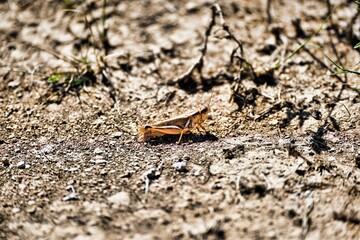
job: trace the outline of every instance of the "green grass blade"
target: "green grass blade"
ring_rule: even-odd
[[[287,60],[291,59],[291,58],[305,46],[306,46],[306,44],[310,42],[314,36],[315,36],[321,31],[323,27],[329,20],[332,14],[335,10],[337,8],[335,8],[332,13],[327,16],[327,18],[323,21],[321,25],[315,33],[313,34],[307,39],[296,49],[285,59]]]
[[[325,57],[339,69],[343,72],[341,72],[338,74],[343,73],[351,73],[355,74],[360,75],[360,72],[355,71],[348,69],[345,68],[339,65],[335,62],[329,57],[326,54]]]

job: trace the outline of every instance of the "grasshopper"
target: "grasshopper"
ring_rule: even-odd
[[[210,111],[210,106],[203,106],[198,109],[164,121],[152,124],[147,125],[139,128],[139,140],[142,141],[155,137],[159,137],[167,134],[172,135],[180,135],[179,139],[176,144],[180,144],[180,143],[184,134],[190,131],[195,128],[199,130],[198,126],[199,127],[206,132],[207,132],[205,128],[201,124],[208,118],[208,114]]]

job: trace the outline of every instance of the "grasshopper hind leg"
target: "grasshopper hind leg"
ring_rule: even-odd
[[[183,129],[180,134],[179,141],[178,139],[177,144],[180,144],[182,139],[183,134],[187,132],[188,131],[190,130],[186,129]]]

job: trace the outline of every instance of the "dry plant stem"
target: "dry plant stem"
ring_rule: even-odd
[[[307,197],[304,202],[303,211],[302,226],[301,239],[305,240],[307,235],[309,231],[310,224],[309,223],[309,216],[313,210],[314,208],[314,199],[313,201],[312,193],[309,194],[311,195]]]
[[[326,16],[327,16],[331,15],[332,11],[331,4],[330,0],[326,0],[327,10]]]
[[[101,44],[103,49],[105,53],[105,55],[108,55],[111,47],[109,42],[108,35],[108,28],[107,28],[105,23],[106,21],[106,12],[107,0],[103,0],[102,12],[101,21],[102,27],[102,31],[98,30],[99,32]]]
[[[266,6],[267,22],[270,24],[272,22],[271,7],[271,1],[273,0],[267,0]]]
[[[92,27],[89,21],[88,20],[87,16],[85,13],[84,16],[85,28],[89,29],[90,35],[91,35],[93,40],[94,40],[94,44],[99,45],[101,44],[96,43],[96,40],[95,35],[92,29]],[[100,50],[100,46],[96,46],[99,48]]]
[[[343,65],[341,59],[341,58],[338,53],[337,49],[332,39],[332,37],[330,33],[329,32],[330,45],[336,57],[338,64],[339,62],[342,66]],[[345,71],[344,78],[344,82],[347,82],[348,78],[347,79],[347,75]]]
[[[223,13],[219,4],[214,4],[212,9],[216,9],[216,12],[220,19],[220,25],[221,23],[223,29],[233,41],[237,44],[237,48],[235,48],[231,55],[231,63],[237,52],[237,56],[236,56],[239,60],[239,68],[238,75],[236,78],[236,83],[233,91],[234,91],[235,94],[238,90],[242,77],[242,71],[243,65],[245,62],[250,69],[252,74],[252,77],[256,80],[257,76],[253,67],[243,56],[244,54],[243,45],[241,41],[235,37],[233,33],[231,32],[229,27],[226,23],[223,16]]]
[[[236,83],[234,89],[235,94],[238,91],[239,85],[241,81],[242,77],[242,68],[244,60],[243,56],[242,58],[243,52],[243,46],[241,42],[232,34],[228,26],[225,22],[222,11],[219,5],[215,3],[214,8],[216,9],[217,13],[219,16],[223,30],[229,35],[229,37],[237,43],[238,47],[234,49],[234,50],[231,57],[231,63],[236,52],[237,54],[238,52],[239,64],[239,68],[238,75],[236,79]]]
[[[329,16],[329,20],[331,28],[335,31],[337,36],[339,36],[339,34],[338,30],[334,25],[332,15],[333,11],[332,6],[330,0],[326,0],[327,7],[328,13],[327,11],[327,16]]]
[[[149,193],[149,189],[152,178],[153,179],[158,175],[159,177],[162,173],[164,162],[165,161],[161,161],[159,165],[155,168],[152,168],[147,171],[144,176],[145,186],[145,194],[147,194]]]
[[[212,15],[207,28],[206,29],[205,34],[204,43],[201,49],[200,50],[200,54],[198,58],[194,64],[184,73],[175,79],[174,80],[175,83],[183,82],[190,78],[194,71],[195,70],[199,70],[197,71],[201,74],[202,69],[203,65],[203,59],[205,55],[207,50],[207,46],[210,34],[213,27],[216,23],[215,19],[216,17],[216,11],[213,7],[212,10]]]
[[[37,65],[31,70],[28,66],[25,66],[26,69],[29,74],[30,72],[30,76],[31,82],[30,89],[34,89],[36,91],[37,95],[37,97],[41,96],[41,95],[38,90],[36,86],[35,87],[34,75],[36,71],[36,70],[41,66]]]
[[[204,42],[203,46],[200,50],[200,55],[195,63],[184,73],[174,80],[175,83],[183,82],[190,78],[194,71],[194,70],[198,70],[201,76],[201,73],[204,61],[204,57],[207,51],[207,47],[210,35],[212,30],[216,23],[216,16],[218,15],[220,19],[220,23],[223,29],[234,42],[238,45],[234,52],[233,51],[232,57],[238,50],[238,57],[240,61],[239,65],[240,67],[237,79],[239,83],[241,80],[241,72],[243,64],[246,63],[250,68],[254,78],[256,78],[255,72],[252,66],[243,56],[243,46],[240,40],[239,40],[231,33],[229,26],[225,22],[221,8],[219,4],[214,4],[211,9],[212,9],[212,15],[207,28],[206,27]]]
[[[360,14],[360,10],[358,7],[356,14],[354,14],[354,15],[351,19],[347,28],[346,36],[349,41],[351,42],[354,38],[353,27]]]
[[[76,96],[78,100],[79,105],[81,110],[81,114],[82,120],[85,120],[84,110],[83,107],[83,103],[81,99],[80,94],[79,92],[76,92]]]
[[[310,50],[305,47],[304,46],[304,51],[306,52],[316,61],[323,67],[330,71],[332,76],[334,77],[343,84],[343,86],[351,89],[359,94],[360,94],[360,91],[357,89],[349,85],[346,80],[343,80],[340,76],[339,77],[335,71],[334,71],[327,65],[321,60],[314,55]],[[360,75],[360,73],[358,72],[347,69],[345,69],[342,67],[338,65],[329,58],[327,59],[330,61],[339,68],[343,71]],[[325,57],[327,57],[326,54]]]
[[[325,63],[313,54],[308,48],[304,46],[303,49],[306,53],[307,53],[317,62],[323,67],[330,71],[332,74],[336,73],[331,69],[333,68],[330,67]],[[332,75],[333,76],[338,79],[341,83],[345,83],[345,82],[342,78],[337,75]],[[298,43],[300,43],[299,40]]]
[[[149,190],[150,181],[148,177],[146,177],[145,180],[145,194],[148,194]]]
[[[285,67],[286,55],[286,53],[288,45],[288,39],[285,37],[283,40],[284,44],[282,48],[281,54],[280,57],[280,64],[281,64],[279,68],[279,73],[280,75],[283,71]]]
[[[256,77],[255,72],[251,64],[243,57],[244,53],[242,42],[234,36],[230,30],[229,26],[226,23],[224,19],[222,11],[219,5],[217,3],[215,6],[217,9],[218,13],[221,23],[223,29],[229,36],[233,41],[235,41],[238,46],[239,51],[239,56],[240,60],[248,65],[252,71],[252,72]]]
[[[30,44],[30,47],[32,47],[41,51],[48,53],[52,55],[56,58],[60,60],[62,60],[71,64],[74,66],[78,66],[78,61],[70,57],[64,56],[58,53],[48,49],[35,45]]]
[[[335,31],[336,35],[338,38],[339,40],[339,35],[338,28],[334,25],[332,15],[333,10],[332,7],[330,0],[327,0],[327,5],[329,17],[329,20],[331,27],[332,30]],[[328,31],[327,30],[330,41],[330,45],[336,57],[338,63],[339,63],[342,65],[341,59],[338,53],[337,48],[334,43],[332,39],[332,36],[330,32]],[[345,78],[344,82],[347,82],[347,75],[345,74],[344,78]]]

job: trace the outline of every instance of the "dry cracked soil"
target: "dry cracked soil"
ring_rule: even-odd
[[[190,1],[168,0],[80,1],[76,0],[56,1],[0,0],[0,239],[360,239],[360,79],[358,73],[342,73],[336,65],[358,71],[359,51],[354,48],[360,37],[360,22],[358,8],[354,1],[338,0],[284,0],[220,1],[216,12],[212,0],[194,0]],[[193,130],[183,137],[181,144],[176,144],[178,136],[164,136],[138,142],[138,127],[179,115],[203,105],[212,107],[208,118],[203,124],[207,132]],[[312,39],[298,51],[294,51],[308,39]]]

